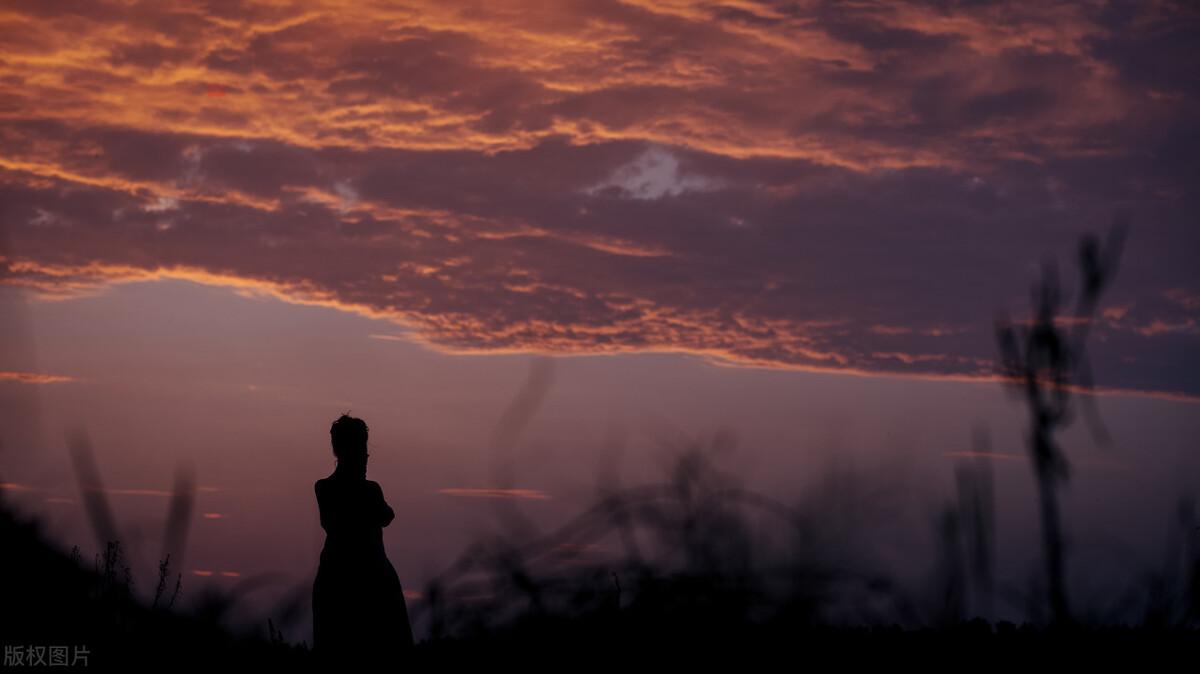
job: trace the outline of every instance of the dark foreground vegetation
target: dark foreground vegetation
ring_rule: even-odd
[[[496,593],[476,607],[443,608],[441,635],[418,643],[408,659],[416,669],[487,665],[559,670],[601,666],[710,665],[714,663],[810,666],[1031,666],[1061,663],[1188,667],[1195,661],[1200,641],[1194,606],[1173,622],[1160,621],[1151,615],[1137,625],[1041,625],[949,619],[921,626],[881,622],[837,626],[815,622],[814,611],[824,599],[800,592],[782,600],[756,596],[758,583],[725,569],[661,574],[649,569],[626,569],[627,580],[593,569],[537,579],[509,555],[507,568],[497,558],[486,582]],[[1,634],[5,647],[86,646],[88,668],[211,671],[215,666],[270,667],[275,671],[317,669],[317,663],[305,643],[288,643],[271,623],[245,634],[234,634],[222,620],[234,596],[212,594],[185,610],[162,603],[151,606],[135,597],[117,551],[89,565],[43,540],[34,524],[16,517],[8,507],[0,511],[0,540],[4,540]],[[867,589],[885,596],[895,592],[881,580]],[[838,582],[814,577],[804,583]]]
[[[1064,316],[1057,278],[1049,266],[1034,291],[1034,316],[1026,322],[998,321],[1001,371],[1030,412],[1029,449],[1039,510],[1043,569],[1026,587],[1010,587],[996,573],[991,477],[986,462],[964,462],[959,471],[957,497],[935,521],[937,548],[932,555],[933,582],[914,588],[854,551],[851,541],[862,525],[831,502],[786,504],[744,488],[709,460],[730,438],[678,448],[670,474],[659,484],[606,488],[593,506],[553,532],[539,532],[512,502],[496,502],[504,535],[476,544],[427,585],[409,606],[415,623],[429,635],[403,657],[416,669],[488,665],[557,670],[668,665],[807,667],[875,666],[962,667],[1127,666],[1192,669],[1200,650],[1200,533],[1191,501],[1182,500],[1162,571],[1135,574],[1109,597],[1072,598],[1057,490],[1069,477],[1067,458],[1054,439],[1075,415],[1074,395],[1100,443],[1106,440],[1102,426],[1087,403],[1091,380],[1085,349],[1087,329],[1117,265],[1120,229],[1104,243],[1086,238],[1080,252],[1081,290],[1073,312]],[[88,667],[206,670],[219,666],[312,670],[317,664],[306,642],[288,633],[307,609],[304,584],[269,618],[247,631],[228,621],[240,591],[191,593],[164,558],[157,581],[137,593],[103,497],[85,441],[74,456],[87,508],[105,552],[91,560],[57,548],[0,500],[0,637],[8,667],[18,655],[28,665],[31,648],[85,647]],[[503,460],[547,387],[547,371],[536,368],[497,428],[495,455]],[[189,480],[182,481],[170,521],[187,522],[190,507]],[[994,620],[1003,606],[1024,616],[1016,622]],[[168,547],[178,550],[187,527],[176,526]],[[513,487],[500,469],[496,487]]]

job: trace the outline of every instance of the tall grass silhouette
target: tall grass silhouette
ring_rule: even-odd
[[[1041,278],[1033,289],[1034,310],[1028,325],[1015,325],[1005,317],[998,318],[996,332],[1000,355],[999,371],[1024,398],[1030,417],[1028,443],[1038,488],[1049,606],[1053,620],[1061,625],[1071,623],[1071,614],[1065,577],[1063,532],[1057,490],[1069,478],[1069,463],[1055,437],[1072,420],[1071,391],[1091,394],[1093,382],[1086,351],[1087,338],[1102,294],[1111,284],[1116,274],[1125,235],[1125,224],[1117,221],[1103,244],[1094,236],[1084,236],[1079,249],[1080,288],[1073,314],[1062,315],[1063,299],[1056,267],[1051,260],[1044,264]]]

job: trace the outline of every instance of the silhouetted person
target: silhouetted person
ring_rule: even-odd
[[[326,537],[313,590],[314,651],[325,664],[378,663],[400,659],[414,643],[400,580],[384,551],[382,531],[395,517],[377,482],[366,480],[368,426],[360,419],[343,415],[331,425],[330,435],[337,466],[331,475],[315,482],[315,492]]]

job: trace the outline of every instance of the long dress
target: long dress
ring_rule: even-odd
[[[414,644],[401,582],[384,551],[382,531],[394,518],[394,513],[384,499],[380,486],[375,482],[335,472],[331,476],[317,481],[314,488],[326,537],[313,590],[314,652],[322,661],[333,664],[396,662]]]

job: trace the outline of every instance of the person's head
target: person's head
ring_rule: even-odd
[[[363,420],[344,414],[333,422],[330,431],[332,450],[341,469],[365,473],[368,455],[367,449],[368,435],[368,427]]]

